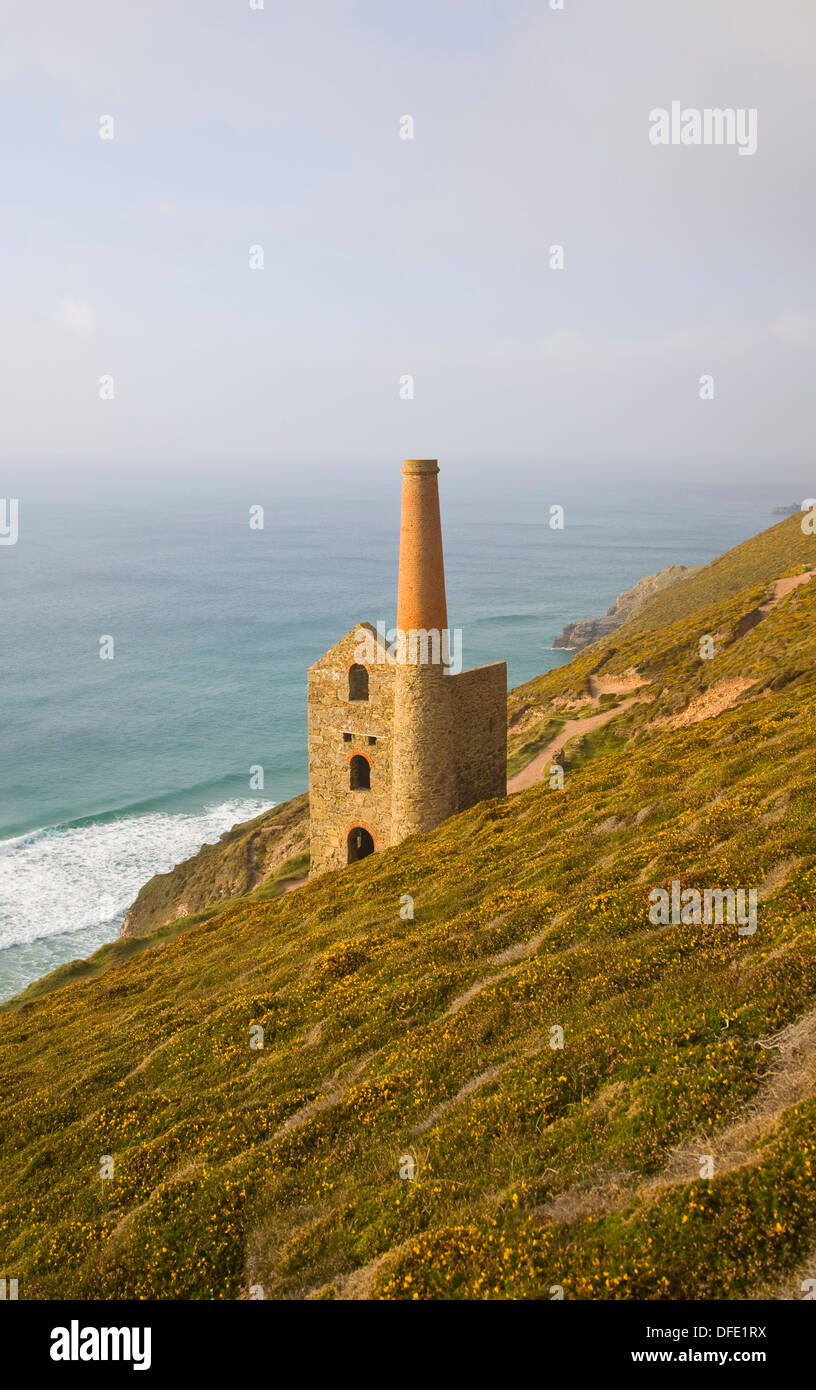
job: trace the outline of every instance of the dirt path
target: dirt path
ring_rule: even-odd
[[[655,720],[647,727],[675,729],[684,728],[707,719],[714,718],[733,706],[741,695],[751,687],[754,682],[747,677],[732,677],[718,682],[692,699],[686,708],[676,716]]]
[[[737,701],[755,682],[750,677],[737,676],[724,679],[712,685],[691,700],[685,709],[675,716],[656,719],[647,727],[677,729],[687,727],[703,720],[714,718],[726,710],[732,708]],[[770,596],[760,606],[746,614],[737,625],[732,641],[738,641],[765,619],[790,592],[812,579],[816,571],[812,570],[799,575],[785,577],[775,581]]]
[[[770,607],[774,606],[792,590],[809,581],[816,574],[816,570],[810,570],[799,575],[782,578],[775,581],[772,597],[770,601]]]
[[[454,1097],[442,1102],[421,1122],[414,1127],[413,1136],[418,1137],[424,1134],[477,1090],[493,1081],[512,1064],[508,1061],[493,1066],[478,1076],[469,1079]]]
[[[810,581],[816,570],[811,570],[798,575],[781,578],[775,581],[769,598],[764,601],[761,605],[744,616],[736,628],[733,640],[738,640],[764,620],[789,593],[801,585]]]
[[[701,1135],[677,1145],[669,1155],[661,1173],[651,1178],[630,1171],[603,1175],[593,1184],[579,1183],[562,1191],[538,1209],[538,1214],[556,1222],[570,1222],[621,1211],[638,1197],[645,1203],[656,1200],[666,1188],[695,1182],[700,1175],[699,1165],[701,1154],[714,1158],[714,1173],[718,1177],[744,1166],[760,1164],[763,1157],[762,1142],[774,1132],[782,1115],[796,1105],[811,1099],[816,1089],[816,1009],[772,1036],[757,1041],[757,1045],[775,1053],[775,1061],[753,1097],[745,1103],[742,1114],[718,1133]],[[617,1100],[626,1095],[626,1087],[619,1082],[597,1094],[593,1106]]]
[[[591,732],[603,726],[635,703],[635,697],[623,701],[620,705],[587,718],[567,721],[558,736],[554,739],[524,768],[508,780],[507,787],[508,794],[522,791],[535,784],[542,776],[551,763],[556,752],[562,752],[568,741],[577,735]]]
[[[484,964],[491,966],[508,964],[508,968],[497,973],[483,977],[474,982],[465,992],[455,998],[445,1011],[443,1018],[450,1018],[486,988],[500,981],[515,972],[518,963],[535,953],[558,918],[554,918],[544,930],[528,941],[517,943],[494,956],[487,958]]]
[[[619,677],[598,677],[592,673],[588,678],[589,693],[592,700],[595,704],[599,704],[601,695],[608,694],[618,695],[631,693],[649,682],[640,676],[636,670],[632,669]]]

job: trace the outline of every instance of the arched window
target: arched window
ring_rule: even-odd
[[[352,757],[349,764],[350,776],[350,789],[370,789],[370,764],[364,756],[357,754]]]
[[[355,862],[373,853],[375,848],[373,839],[370,833],[362,827],[354,827],[349,833],[347,838],[348,858],[348,863]]]
[[[348,675],[349,679],[349,700],[369,700],[369,678],[368,671],[364,665],[355,662],[349,669]]]

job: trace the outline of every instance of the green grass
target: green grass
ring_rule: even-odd
[[[310,865],[310,852],[306,850],[293,856],[279,864],[275,869],[251,895],[255,897],[279,896],[290,887],[308,876]]]
[[[794,528],[784,521],[755,546],[769,576],[760,582],[744,557],[727,571],[748,584],[728,594],[697,590],[703,608],[658,628],[623,629],[512,697],[563,719],[556,698],[579,693],[605,653],[604,674],[636,667],[649,678],[648,699],[572,744],[562,792],[543,783],[516,797],[481,804],[427,834],[277,898],[259,896],[274,886],[274,871],[247,896],[212,907],[212,918],[124,945],[89,976],[17,1002],[0,1017],[0,1275],[19,1278],[21,1298],[236,1298],[262,1283],[267,1298],[546,1298],[555,1283],[571,1298],[751,1298],[793,1287],[816,1244],[814,1013],[816,1006],[816,587],[804,586],[741,639],[730,637],[767,583],[804,558],[790,554]],[[648,891],[675,878],[694,887],[766,885],[756,935],[740,937],[735,927],[651,925]],[[660,722],[704,689],[741,670],[756,678],[751,692],[716,717],[679,729]],[[699,662],[698,635],[724,633],[714,663]],[[714,1178],[699,1178],[698,1155],[715,1154]],[[749,1144],[741,1151],[735,1126],[754,1115]],[[101,1156],[114,1156],[114,1179],[99,1179]],[[249,1046],[254,1026],[264,1027],[264,1049]],[[564,1050],[550,1047],[553,1027],[564,1029]],[[407,1156],[416,1164],[413,1181],[399,1178]],[[406,893],[414,899],[414,919],[400,915]]]
[[[814,537],[803,532],[800,514],[784,520],[658,594],[638,611],[630,621],[636,630],[654,629],[689,617],[705,607],[722,601],[749,588],[768,585],[779,577],[814,567]]]
[[[508,779],[520,771],[540,753],[561,731],[565,723],[564,719],[551,718],[536,726],[536,736],[529,740],[525,733],[514,737],[510,734],[508,751],[507,770]]]

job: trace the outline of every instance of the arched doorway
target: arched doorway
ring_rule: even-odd
[[[365,828],[357,826],[352,828],[347,836],[348,856],[348,864],[364,858],[374,852],[374,841],[372,835]]]

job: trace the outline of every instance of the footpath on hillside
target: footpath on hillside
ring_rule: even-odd
[[[558,735],[525,767],[508,780],[507,787],[508,795],[527,789],[540,779],[557,754],[563,752],[568,741],[577,735],[591,732],[603,726],[613,718],[632,706],[637,701],[635,696],[610,709],[585,718],[567,721]]]

